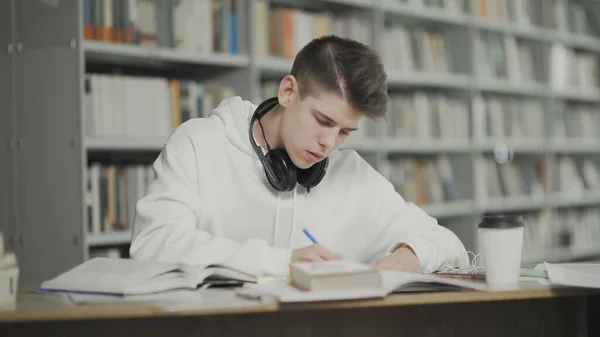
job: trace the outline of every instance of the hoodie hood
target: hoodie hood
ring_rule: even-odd
[[[255,110],[258,106],[249,101],[243,100],[238,96],[223,100],[211,113],[209,117],[215,117],[221,120],[224,126],[224,131],[227,138],[233,146],[252,159],[253,164],[251,169],[256,170],[258,175],[264,183],[274,194],[274,212],[272,238],[273,245],[277,245],[279,230],[282,225],[280,223],[280,212],[282,197],[286,192],[277,191],[271,186],[266,177],[263,166],[250,143],[250,120]],[[296,230],[296,217],[298,185],[290,192],[292,195],[292,215],[289,234],[285,247],[290,248],[292,244],[293,236]],[[262,152],[266,155],[267,151],[261,147]],[[256,137],[253,134],[254,140],[258,145]]]
[[[250,120],[257,106],[249,101],[243,100],[238,96],[223,100],[215,109],[213,109],[208,117],[215,117],[221,120],[224,126],[224,131],[228,139],[234,146],[245,154],[257,160],[256,155],[249,141],[249,134]]]

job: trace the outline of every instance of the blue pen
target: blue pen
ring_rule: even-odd
[[[304,227],[303,231],[308,238],[315,244],[318,244],[318,242],[309,231],[305,228]]]

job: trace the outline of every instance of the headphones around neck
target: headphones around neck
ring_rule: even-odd
[[[297,184],[304,186],[310,194],[310,188],[315,187],[325,176],[329,161],[327,157],[307,169],[302,169],[295,166],[285,149],[279,148],[271,149],[265,137],[267,144],[268,152],[264,155],[262,149],[255,141],[253,133],[253,126],[255,122],[261,118],[278,104],[278,97],[273,97],[264,101],[257,107],[252,116],[250,123],[249,132],[250,142],[263,166],[267,178],[271,185],[278,191],[292,191]],[[264,137],[264,131],[261,124],[260,126]]]

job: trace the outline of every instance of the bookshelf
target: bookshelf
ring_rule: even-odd
[[[478,251],[476,223],[484,212],[518,212],[527,216],[528,227],[524,257],[526,262],[574,260],[600,256],[600,133],[600,87],[599,80],[600,38],[577,0],[222,0],[212,9],[212,1],[158,0],[87,0],[55,2],[11,1],[0,3],[0,74],[0,103],[9,114],[0,114],[0,131],[7,146],[0,146],[0,229],[8,233],[9,247],[19,255],[24,280],[41,281],[96,254],[126,255],[133,204],[153,175],[149,168],[170,132],[186,118],[201,117],[223,98],[235,94],[257,103],[273,93],[279,80],[291,69],[292,57],[302,44],[318,34],[332,33],[355,38],[381,51],[389,78],[390,102],[387,122],[365,122],[359,134],[352,136],[344,147],[356,149],[410,201],[416,202],[459,236],[470,250]],[[106,205],[107,193],[116,201]],[[273,21],[283,33],[269,26]]]

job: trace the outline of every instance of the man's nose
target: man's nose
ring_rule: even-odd
[[[320,138],[319,142],[321,147],[325,148],[327,150],[332,148],[335,146],[335,142],[337,137],[337,132],[338,131],[333,128],[328,130],[324,131]]]

